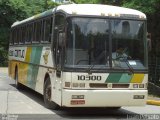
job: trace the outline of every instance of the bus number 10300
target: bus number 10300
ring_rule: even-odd
[[[78,80],[88,80],[97,81],[101,81],[102,77],[100,76],[88,76],[82,75],[78,75]]]

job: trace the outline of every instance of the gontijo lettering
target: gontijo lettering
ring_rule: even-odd
[[[24,58],[25,52],[25,50],[15,49],[17,50],[9,50],[9,56],[17,57],[20,58]]]

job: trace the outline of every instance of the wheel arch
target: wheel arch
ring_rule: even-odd
[[[47,79],[48,77],[50,79],[50,76],[48,72],[45,74],[43,85],[43,90],[44,88],[44,86]],[[50,82],[51,82],[52,81],[50,81]]]
[[[15,80],[16,72],[18,72],[18,65],[16,63],[14,73],[14,78]]]

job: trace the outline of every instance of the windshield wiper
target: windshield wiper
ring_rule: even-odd
[[[123,61],[127,64],[127,65],[129,69],[129,71],[132,73],[130,74],[134,74],[134,69],[133,68],[129,63],[127,59]]]
[[[87,70],[88,75],[89,74],[92,74],[91,70],[94,68],[95,64],[91,65],[90,66]]]
[[[122,59],[124,60],[115,60],[121,62],[125,62],[129,69],[131,75],[132,74],[134,73],[134,70],[130,64],[129,64],[127,59]],[[126,71],[126,69],[125,69],[120,65],[121,66],[115,66],[120,68],[124,71]]]

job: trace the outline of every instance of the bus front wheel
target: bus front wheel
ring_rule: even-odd
[[[44,101],[46,108],[51,109],[57,109],[60,107],[55,103],[53,102],[51,98],[52,92],[50,79],[48,78],[47,78],[44,84]]]

